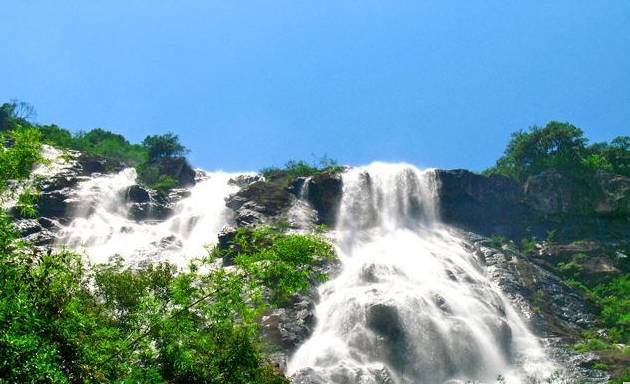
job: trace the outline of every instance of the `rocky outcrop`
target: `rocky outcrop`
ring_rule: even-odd
[[[469,245],[473,253],[488,270],[493,280],[497,282],[502,289],[520,308],[521,312],[525,314],[539,326],[535,328],[546,336],[571,335],[577,335],[581,329],[593,325],[594,317],[590,312],[583,298],[572,288],[564,284],[562,280],[523,255],[516,250],[506,245],[499,249],[492,246],[492,240],[471,233],[465,235],[470,241]]]
[[[595,174],[592,180],[588,181],[576,178],[555,170],[548,170],[537,175],[529,177],[524,186],[524,191],[527,204],[537,211],[545,215],[556,215],[560,214],[576,216],[599,215],[630,215],[630,178],[599,171]]]
[[[161,221],[166,219],[173,215],[178,202],[183,198],[190,195],[190,191],[186,189],[180,188],[172,189],[167,192],[151,190],[138,185],[134,185],[125,190],[125,201],[130,204],[128,214],[129,218],[136,221]]]
[[[594,189],[586,184],[555,170],[549,170],[528,178],[524,186],[524,193],[527,204],[535,210],[545,215],[567,214],[578,215],[584,215],[592,212],[595,199],[595,193]]]
[[[523,187],[506,177],[498,175],[484,176],[465,170],[436,170],[436,176],[441,218],[444,222],[466,230],[486,235],[501,235],[513,238],[536,236],[540,238],[546,237],[548,231],[560,229],[558,235],[565,239],[591,238],[610,239],[620,238],[630,235],[630,179],[601,172],[596,173],[591,184],[587,184],[583,181],[554,170],[545,171],[528,179]]]
[[[145,203],[150,201],[150,195],[149,191],[141,186],[137,185],[129,186],[125,192],[125,199],[127,202],[140,203]]]
[[[226,206],[235,211],[235,220],[238,225],[246,225],[270,223],[288,210],[295,198],[287,189],[275,183],[259,180],[248,185],[235,194],[229,197],[226,201]]]
[[[499,248],[489,239],[472,233],[467,233],[462,235],[470,241],[466,245],[485,267],[490,278],[499,285],[506,296],[528,320],[537,334],[548,342],[548,351],[555,361],[562,363],[567,370],[564,374],[576,382],[603,383],[608,382],[608,375],[603,371],[592,368],[599,359],[591,353],[584,354],[575,352],[571,345],[578,340],[581,330],[593,327],[596,323],[596,318],[580,293],[567,285],[559,278],[544,268],[545,250],[541,248],[536,258],[525,257],[508,245],[504,245]]]
[[[307,198],[311,205],[318,212],[318,222],[325,225],[334,226],[341,198],[343,185],[340,173],[325,173],[313,177],[308,180],[307,191]]]
[[[486,234],[500,234],[508,236],[515,236],[523,230],[524,223],[530,221],[533,217],[531,210],[523,201],[523,194],[518,184],[506,177],[497,175],[487,177],[465,170],[459,169],[457,170],[436,170],[440,216],[443,221],[471,231]]]
[[[594,210],[596,214],[625,216],[630,215],[630,178],[618,175],[614,175],[600,171],[595,176],[597,184],[600,191],[599,196],[594,205]]]

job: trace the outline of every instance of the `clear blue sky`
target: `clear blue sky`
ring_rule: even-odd
[[[132,141],[140,141],[146,134],[174,131],[190,149],[193,164],[207,169],[254,170],[291,159],[307,159],[326,154],[348,165],[379,161],[405,161],[422,166],[485,168],[500,155],[511,132],[554,119],[575,123],[592,139],[605,140],[630,132],[630,1],[468,1],[221,1],[68,1],[4,0],[0,25],[0,101],[16,98],[36,105],[39,123],[53,122],[74,131],[100,127],[124,134]]]

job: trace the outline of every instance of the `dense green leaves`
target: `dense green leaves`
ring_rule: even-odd
[[[0,217],[0,380],[11,382],[58,382],[239,383],[279,384],[288,382],[264,357],[258,336],[258,320],[271,303],[277,303],[309,288],[310,282],[323,277],[317,268],[326,260],[335,257],[331,246],[319,237],[281,233],[269,227],[239,230],[227,248],[216,248],[209,259],[195,261],[189,270],[178,273],[173,265],[153,264],[140,269],[128,269],[120,260],[104,265],[88,267],[79,255],[71,253],[42,253],[16,241],[9,219],[3,212]],[[218,267],[214,259],[218,257],[234,257],[236,267],[226,268]]]
[[[21,180],[28,177],[36,163],[42,160],[41,153],[41,136],[38,130],[28,127],[17,127],[16,129],[6,132],[0,137],[4,144],[0,149],[0,174],[2,177],[0,183],[4,183],[8,180]]]
[[[271,301],[275,304],[280,304],[296,293],[304,291],[315,281],[322,281],[326,276],[319,270],[324,262],[334,258],[334,251],[331,245],[318,236],[312,235],[284,234],[268,226],[253,228],[239,228],[230,247],[225,250],[217,249],[214,255],[230,259],[236,265],[240,267],[250,275],[256,277],[266,287],[270,289]]]
[[[147,152],[149,161],[155,161],[163,158],[180,156],[184,156],[188,151],[179,141],[178,136],[170,132],[162,135],[152,135],[148,136],[143,140],[142,145]]]
[[[626,136],[616,138],[609,143],[599,143],[588,146],[582,130],[568,123],[563,123],[552,121],[543,128],[535,127],[526,132],[522,131],[515,132],[507,146],[503,156],[497,160],[496,165],[484,172],[502,174],[523,183],[528,177],[550,169],[562,171],[569,175],[580,178],[587,178],[595,172],[599,170],[630,176],[630,138]]]
[[[325,156],[324,156],[315,164],[310,164],[302,160],[297,161],[293,160],[287,162],[283,168],[275,167],[270,167],[262,169],[260,172],[268,181],[286,183],[298,177],[310,177],[326,173],[336,173],[342,171],[343,167],[338,165],[336,161]]]

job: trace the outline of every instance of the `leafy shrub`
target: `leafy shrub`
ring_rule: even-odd
[[[0,191],[7,187],[7,180],[22,180],[28,178],[34,166],[39,162],[43,161],[41,154],[41,137],[38,131],[32,128],[25,128],[19,127],[13,130],[3,133],[0,137],[5,145],[0,148]]]
[[[496,165],[483,172],[487,174],[501,174],[512,178],[521,183],[525,182],[528,177],[550,169],[555,169],[577,178],[588,179],[598,170],[630,176],[630,136],[621,136],[614,139],[609,143],[598,143],[588,146],[582,130],[570,124],[552,121],[543,128],[534,126],[528,132],[520,131],[513,133],[503,155],[497,160]]]
[[[327,157],[323,157],[318,164],[310,164],[302,160],[297,161],[293,160],[288,161],[283,168],[273,167],[264,168],[259,172],[269,181],[274,182],[278,182],[286,184],[299,177],[311,177],[327,173],[332,174],[343,171],[344,167],[337,164],[337,162]]]
[[[151,135],[146,137],[142,143],[142,147],[147,151],[149,163],[163,158],[181,156],[185,155],[188,151],[179,141],[178,136],[170,132],[162,135]]]
[[[17,242],[9,218],[0,212],[0,380],[11,382],[142,382],[241,383],[279,384],[288,382],[264,357],[258,335],[258,319],[270,307],[265,292],[271,290],[270,302],[277,303],[308,288],[311,281],[324,277],[315,269],[323,260],[334,257],[332,247],[318,237],[283,234],[269,227],[239,229],[229,249],[214,248],[213,256],[233,256],[238,270],[211,267],[214,257],[194,262],[189,271],[176,273],[176,267],[163,263],[135,269],[126,268],[120,260],[88,269],[79,255],[71,253],[33,253],[28,245]]]
[[[286,234],[268,226],[262,226],[254,228],[239,227],[228,249],[218,249],[214,251],[215,257],[222,257],[230,260],[249,274],[256,276],[261,280],[263,285],[271,289],[271,300],[277,304],[284,302],[291,296],[308,288],[315,281],[323,281],[326,277],[318,268],[324,261],[334,259],[334,251],[331,245],[318,236],[310,235]]]

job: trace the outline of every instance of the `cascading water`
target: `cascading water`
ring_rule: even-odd
[[[239,189],[227,181],[237,175],[221,172],[208,173],[189,190],[190,195],[180,200],[177,204],[174,215],[164,221],[156,222],[138,222],[128,217],[129,205],[125,199],[125,192],[128,187],[135,184],[136,170],[129,168],[117,174],[99,176],[83,182],[80,187],[77,198],[81,203],[75,219],[66,227],[61,230],[59,245],[84,252],[95,263],[106,262],[113,256],[120,256],[129,264],[135,265],[159,261],[168,261],[182,268],[186,267],[189,260],[206,254],[206,245],[216,240],[218,232],[231,220],[231,212],[225,205],[225,198]]]
[[[437,220],[436,187],[432,171],[421,171],[409,165],[376,163],[369,166],[353,169],[343,175],[343,195],[337,222],[337,248],[343,267],[339,275],[320,287],[320,302],[316,308],[317,325],[311,337],[296,352],[289,363],[288,372],[297,383],[433,383],[495,382],[500,374],[509,383],[533,382],[556,367],[546,359],[543,349],[499,290],[486,276],[483,268],[464,246],[464,241]]]

